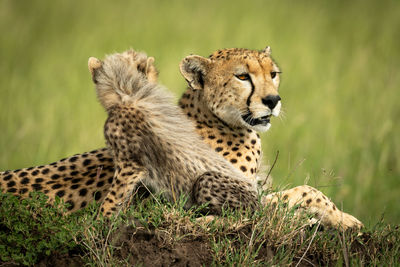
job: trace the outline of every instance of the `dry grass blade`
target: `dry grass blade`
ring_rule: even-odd
[[[173,184],[172,177],[171,175],[170,177],[170,184],[172,192],[172,194],[174,202],[175,204],[177,202],[176,197],[176,196]]]
[[[348,267],[349,267],[349,262],[348,249],[346,243],[345,237],[345,233],[344,229],[341,230],[342,236],[342,240],[340,237],[339,239],[341,243],[342,247],[344,260],[345,262],[345,266]],[[343,209],[343,202],[341,205],[342,211]],[[342,216],[343,217],[343,213]],[[343,222],[343,218],[342,219]]]
[[[296,265],[295,267],[298,267],[306,255],[311,246],[312,243],[320,226],[321,222],[321,219],[316,227],[312,237],[305,251],[299,261]]]
[[[263,186],[265,185],[268,180],[269,177],[276,163],[279,156],[279,150],[277,150],[275,158],[273,164],[272,164],[266,177],[264,180],[264,181],[262,185]]]
[[[299,161],[298,162],[296,165],[289,173],[283,181],[287,181],[293,174],[297,169],[297,168],[303,164],[306,159],[305,158]]]

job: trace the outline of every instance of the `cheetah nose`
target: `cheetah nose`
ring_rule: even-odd
[[[281,99],[282,98],[278,95],[268,95],[268,96],[262,99],[262,103],[266,106],[272,111]]]

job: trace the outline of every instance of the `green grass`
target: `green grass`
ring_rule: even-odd
[[[297,264],[320,266],[342,266],[346,263],[352,266],[397,266],[400,255],[400,228],[379,224],[361,234],[354,232],[344,232],[328,229],[319,232],[319,225],[309,226],[307,215],[295,216],[295,208],[289,209],[281,203],[275,207],[261,207],[251,214],[238,211],[225,210],[223,216],[209,221],[201,220],[201,208],[183,209],[185,199],[181,198],[177,203],[166,202],[158,196],[151,196],[145,199],[136,194],[129,208],[109,219],[98,216],[98,205],[92,205],[83,211],[62,217],[63,204],[59,203],[55,206],[46,204],[46,197],[41,193],[33,194],[33,198],[20,201],[14,196],[0,193],[0,264],[15,264],[49,266],[95,266],[160,266],[201,264],[207,266],[293,266]]]
[[[275,187],[295,186],[306,182],[317,187],[332,198],[338,205],[359,218],[368,225],[376,223],[384,213],[385,221],[398,224],[400,220],[398,197],[400,193],[400,132],[399,125],[400,107],[399,103],[400,67],[400,3],[396,1],[248,1],[95,1],[24,1],[2,0],[0,4],[0,140],[0,169],[10,169],[48,163],[68,155],[103,146],[102,126],[106,115],[97,101],[87,68],[88,56],[102,57],[107,53],[124,50],[131,47],[155,56],[162,83],[179,95],[186,87],[178,69],[179,60],[191,53],[206,55],[217,49],[227,47],[241,47],[261,49],[268,45],[272,46],[273,54],[283,71],[280,93],[283,99],[284,113],[281,120],[275,118],[271,131],[263,135],[264,154],[266,162],[272,162],[278,149],[281,154],[273,171]]]
[[[17,197],[12,195],[0,193],[0,262],[12,262],[27,265],[31,265],[37,262],[40,257],[48,256],[54,253],[66,253],[79,245],[73,242],[73,238],[71,234],[81,229],[78,216],[73,216],[67,217],[62,215],[66,210],[65,206],[58,199],[53,207],[47,204],[47,197],[43,193],[33,192],[29,198],[21,200]]]

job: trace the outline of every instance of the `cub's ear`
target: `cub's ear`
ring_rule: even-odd
[[[94,57],[90,57],[88,61],[88,67],[90,72],[91,72],[93,78],[94,76],[94,71],[102,66],[102,64],[101,60],[98,59]]]
[[[203,89],[204,85],[204,75],[207,74],[210,67],[211,60],[197,55],[191,55],[184,58],[180,63],[180,69],[181,73],[186,80],[188,84],[192,89],[196,90]]]
[[[145,73],[149,82],[156,83],[157,83],[158,76],[158,72],[155,66],[154,65],[154,61],[155,61],[154,57],[148,57],[146,62]]]
[[[269,57],[270,56],[272,51],[270,47],[271,46],[267,46],[261,51]]]

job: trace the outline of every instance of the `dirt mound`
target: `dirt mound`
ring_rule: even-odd
[[[212,265],[213,257],[209,242],[206,238],[190,236],[178,240],[180,241],[172,240],[170,235],[161,231],[153,230],[149,231],[141,227],[125,226],[127,227],[121,227],[111,235],[110,245],[114,247],[112,258],[123,265],[138,266],[205,266]],[[54,253],[48,256],[43,256],[34,266],[44,267],[48,266],[67,267],[81,267],[86,265],[86,261],[82,257],[88,252],[78,249],[64,254]],[[2,262],[0,259],[0,266],[14,267],[21,266],[12,262]]]
[[[113,240],[114,246],[119,247],[117,254],[118,258],[127,259],[129,264],[134,265],[141,264],[145,266],[195,266],[210,265],[213,259],[208,240],[197,237],[193,239],[189,238],[185,238],[175,242],[172,240],[168,240],[166,235],[161,232],[149,231],[128,226],[124,228],[119,229],[118,234],[114,236]]]
[[[53,254],[49,256],[42,259],[39,263],[35,264],[35,266],[42,267],[52,266],[63,267],[80,267],[85,266],[85,263],[81,257],[77,255],[72,256],[68,254]]]

